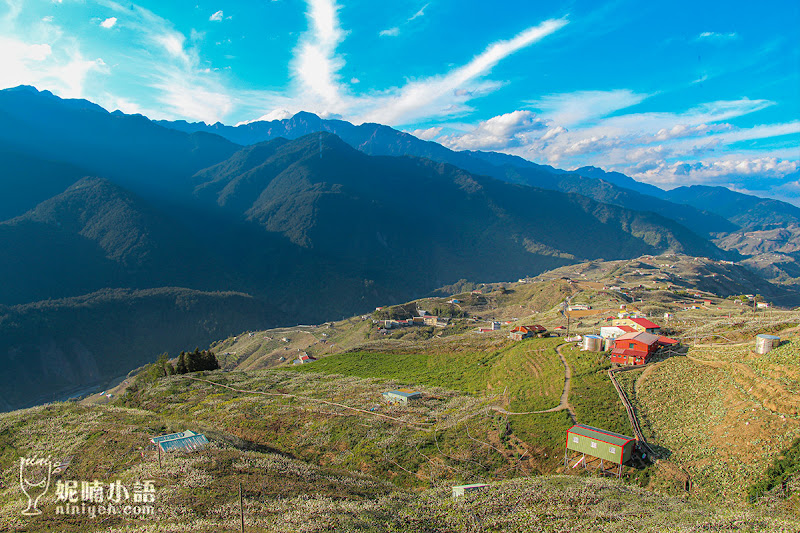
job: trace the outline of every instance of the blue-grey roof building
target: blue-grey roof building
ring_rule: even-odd
[[[187,431],[154,437],[150,438],[152,443],[160,447],[162,451],[166,452],[171,451],[194,451],[204,447],[209,443],[205,435],[196,433],[188,429]]]

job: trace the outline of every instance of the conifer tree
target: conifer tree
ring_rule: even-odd
[[[188,371],[186,361],[186,355],[184,351],[181,351],[180,355],[179,355],[175,370],[177,374],[186,374]]]

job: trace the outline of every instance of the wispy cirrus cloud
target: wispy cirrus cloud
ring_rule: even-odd
[[[119,33],[119,38],[136,45],[134,49],[126,54],[123,61],[117,61],[110,67],[103,65],[101,72],[109,73],[117,72],[131,79],[138,79],[138,86],[151,88],[153,97],[158,104],[151,108],[143,106],[132,99],[102,89],[93,94],[80,96],[89,97],[106,107],[133,113],[144,113],[153,118],[183,118],[212,121],[223,119],[233,107],[233,100],[227,87],[213,70],[203,65],[193,44],[167,20],[146,9],[134,4],[123,5],[113,0],[95,0],[98,5],[109,10],[116,15],[103,20],[116,20],[107,27],[120,27],[117,21],[124,21]]]
[[[608,91],[580,91],[569,93],[547,95],[537,100],[529,102],[532,106],[541,110],[543,114],[556,123],[563,126],[571,126],[604,117],[616,111],[637,105],[651,95],[639,94],[627,89],[619,89]]]
[[[410,82],[403,87],[389,90],[387,95],[375,99],[372,105],[373,109],[361,115],[360,119],[388,124],[408,123],[423,117],[452,115],[459,111],[459,104],[471,99],[470,88],[478,94],[497,87],[497,83],[477,83],[498,63],[512,54],[537,42],[567,25],[568,21],[562,18],[548,20],[527,29],[511,39],[493,43],[483,52],[464,65],[456,68],[443,75]]]
[[[407,19],[407,22],[410,22],[414,20],[423,16],[424,16],[425,9],[431,4],[427,3],[421,7],[417,12]]]
[[[402,24],[404,26],[425,15],[425,10],[430,5],[426,3],[417,11],[412,15],[405,20]],[[395,37],[400,35],[401,30],[399,26],[395,26],[380,31],[378,36],[385,37],[389,36],[391,37]]]
[[[379,36],[398,36],[400,32],[400,31],[398,27],[394,27],[382,30],[379,32]]]
[[[233,88],[228,78],[200,55],[201,40],[193,29],[191,39],[176,29],[171,22],[136,4],[122,4],[115,0],[95,0],[98,6],[110,12],[97,23],[120,30],[113,37],[126,42],[125,55],[111,58],[107,65],[100,57],[93,61],[85,59],[78,38],[73,38],[73,54],[65,59],[65,46],[54,47],[56,37],[38,41],[18,36],[0,64],[7,67],[0,74],[0,81],[42,84],[62,95],[91,97],[103,106],[120,105],[123,111],[150,112],[153,118],[179,118],[212,122],[221,121],[235,112],[239,115],[268,116],[273,110],[312,111],[324,116],[340,115],[355,121],[374,120],[393,125],[411,124],[421,118],[450,117],[469,110],[468,102],[498,89],[503,83],[485,78],[496,64],[520,50],[559,30],[568,23],[565,19],[548,20],[529,28],[510,39],[493,43],[467,63],[435,76],[411,80],[400,86],[383,89],[366,89],[355,95],[353,88],[360,80],[348,75],[349,84],[341,75],[346,59],[337,49],[347,35],[339,20],[340,5],[334,0],[306,0],[308,28],[300,35],[289,64],[290,84],[282,91]],[[143,106],[129,96],[115,94],[107,88],[85,95],[82,80],[93,73],[127,77],[126,84],[151,89],[145,98],[152,103]],[[18,8],[5,13],[6,28],[13,28],[13,20],[23,7],[13,2]],[[421,19],[429,8],[426,3],[409,16],[405,23]],[[65,32],[49,20],[41,23],[53,34]],[[225,20],[220,9],[208,18]],[[38,58],[47,47],[51,47],[44,58]],[[62,81],[53,84],[54,77]]]
[[[717,42],[734,40],[738,38],[738,34],[735,32],[730,32],[724,33],[707,31],[699,34],[695,39],[697,41],[717,41]]]
[[[209,21],[222,21],[223,19],[224,14],[222,10],[219,10],[215,12],[209,17]]]
[[[66,97],[85,97],[85,81],[91,72],[104,72],[108,69],[101,57],[91,59],[84,56],[76,42],[62,34],[60,30],[49,22],[43,21],[42,27],[24,37],[15,36],[13,30],[4,31],[5,35],[0,35],[0,86],[7,87],[24,84],[44,86]]]

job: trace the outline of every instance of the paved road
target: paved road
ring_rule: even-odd
[[[569,398],[571,375],[571,369],[561,351],[563,344],[556,348],[558,354],[565,369],[565,373],[564,386],[559,405],[555,407],[546,410],[523,412],[510,412],[498,406],[493,406],[492,409],[502,414],[511,415],[518,415],[537,414],[553,412],[564,410],[568,411],[573,423],[577,423],[577,417],[572,407],[569,403]]]

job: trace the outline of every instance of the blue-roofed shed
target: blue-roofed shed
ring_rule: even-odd
[[[163,452],[172,451],[194,451],[203,448],[208,444],[208,440],[203,434],[199,434],[189,430],[183,432],[160,436],[151,438],[151,442],[159,446]]]
[[[155,444],[165,441],[170,440],[192,436],[197,434],[192,431],[187,429],[187,431],[176,433],[157,436],[151,438],[151,442]]]
[[[382,393],[384,399],[392,403],[398,403],[407,404],[409,401],[418,399],[422,397],[422,393],[408,389],[399,389],[401,390],[389,391]]]

